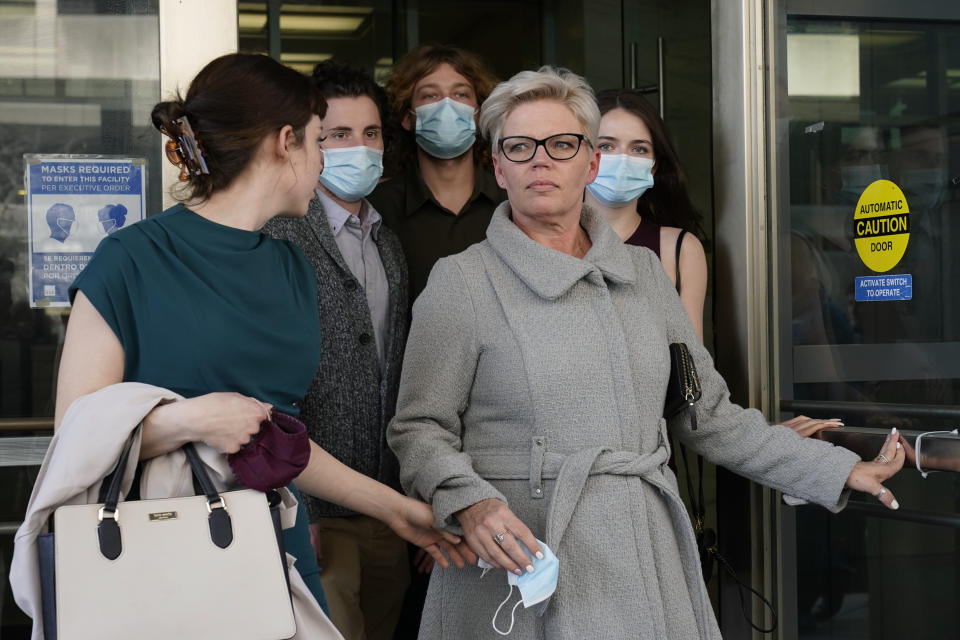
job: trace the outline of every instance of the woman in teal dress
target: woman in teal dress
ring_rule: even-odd
[[[157,104],[152,114],[155,126],[179,144],[167,156],[182,169],[184,203],[106,237],[72,286],[73,306],[60,364],[55,422],[57,426],[72,400],[114,383],[134,381],[168,388],[186,399],[157,407],[144,419],[141,459],[163,454],[192,441],[202,441],[225,454],[236,452],[254,436],[273,408],[293,416],[317,368],[320,343],[315,275],[307,260],[294,245],[261,234],[261,226],[275,215],[304,216],[322,167],[320,116],[326,106],[309,79],[263,55],[232,54],[211,61],[193,81],[185,98]],[[401,536],[429,551],[442,565],[447,563],[441,548],[460,566],[457,537],[434,530],[432,509],[349,469],[312,442],[310,463],[294,483],[303,491],[383,520]],[[305,520],[300,517],[288,540],[292,555],[302,549],[297,568],[319,588]]]

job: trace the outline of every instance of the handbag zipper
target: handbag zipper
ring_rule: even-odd
[[[681,363],[681,371],[683,378],[682,382],[684,387],[684,398],[687,402],[691,418],[691,429],[696,431],[697,427],[696,413],[694,408],[694,404],[696,400],[696,393],[699,392],[699,382],[696,376],[691,374],[691,364],[688,357],[690,352],[685,348],[679,348]]]

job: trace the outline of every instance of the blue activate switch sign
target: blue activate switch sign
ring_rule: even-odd
[[[876,301],[899,301],[912,299],[912,275],[908,274],[895,275],[869,276],[855,278],[855,293],[857,302]]]

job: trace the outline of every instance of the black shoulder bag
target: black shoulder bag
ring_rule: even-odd
[[[705,504],[703,488],[703,457],[696,454],[698,473],[697,496],[694,496],[689,464],[684,444],[679,443],[679,449],[683,463],[688,495],[704,581],[708,582],[712,578],[714,558],[737,584],[742,613],[752,628],[762,633],[770,633],[778,627],[777,613],[772,604],[758,592],[741,581],[729,563],[718,551],[716,531],[705,527]],[[671,343],[669,347],[670,355],[670,375],[664,408],[664,418],[669,420],[686,411],[689,416],[692,430],[697,430],[695,403],[700,400],[702,393],[699,377],[692,357],[686,343]],[[770,609],[773,619],[770,628],[762,628],[753,622],[744,593],[745,588],[757,596]],[[676,245],[676,290],[680,292],[680,271],[679,264],[682,239],[686,231],[681,230]]]

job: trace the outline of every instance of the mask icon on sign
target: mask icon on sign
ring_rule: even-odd
[[[98,218],[101,226],[107,235],[111,234],[124,225],[127,212],[126,206],[120,204],[115,205],[106,205],[98,211]]]
[[[56,203],[49,208],[46,214],[46,221],[50,229],[50,238],[63,243],[70,234],[73,227],[76,223],[76,215],[74,210],[71,206],[61,203]]]
[[[516,610],[522,604],[525,608],[536,607],[536,615],[543,615],[557,586],[559,566],[559,560],[550,548],[542,541],[537,539],[544,556],[541,560],[536,558],[524,547],[523,543],[518,542],[528,555],[534,568],[534,572],[518,576],[510,572],[506,572],[510,590],[507,596],[497,609],[492,620],[492,627],[499,635],[506,636],[511,633],[514,625]],[[506,631],[501,631],[497,625],[497,619],[503,606],[507,604],[511,598],[514,586],[518,588],[522,599],[512,607],[510,626]],[[480,558],[477,565],[484,569],[481,578],[493,567]]]

